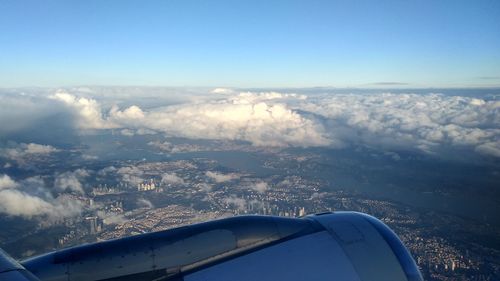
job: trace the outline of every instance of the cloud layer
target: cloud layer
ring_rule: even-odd
[[[500,156],[500,145],[499,141],[500,131],[500,101],[486,101],[475,98],[434,94],[421,95],[411,94],[373,94],[371,95],[338,95],[316,99],[305,105],[304,109],[324,117],[328,125],[332,130],[332,135],[340,140],[381,146],[387,148],[405,148],[414,147],[420,150],[430,152],[436,152],[445,147],[450,147],[471,149],[497,157]]]
[[[99,130],[117,128],[129,135],[148,133],[161,133],[168,136],[189,138],[246,141],[256,146],[294,147],[309,147],[313,146],[338,147],[353,145],[362,145],[392,150],[404,149],[436,154],[457,150],[470,152],[491,157],[500,157],[500,102],[493,99],[486,100],[470,97],[435,94],[398,94],[390,93],[358,94],[295,94],[272,92],[239,92],[229,89],[216,89],[200,95],[199,100],[191,95],[190,101],[166,106],[147,106],[133,105],[134,100],[129,100],[129,106],[121,107],[110,103],[110,97],[106,96],[106,107],[101,103],[97,93],[94,97],[82,96],[60,90],[45,97],[50,102],[55,102],[61,112],[70,112],[74,128],[81,133],[91,130]],[[14,96],[10,95],[9,99],[13,104]]]

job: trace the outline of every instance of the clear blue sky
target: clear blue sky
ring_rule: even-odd
[[[351,86],[355,87],[376,86],[382,82],[409,83],[401,86],[415,87],[500,86],[500,0],[370,0],[280,1],[264,0],[200,1],[182,0],[144,1],[108,0],[72,0],[50,1],[0,0],[0,87],[28,86],[118,85],[213,86],[270,87]]]

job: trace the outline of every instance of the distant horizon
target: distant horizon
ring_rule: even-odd
[[[75,84],[73,85],[55,85],[41,86],[37,85],[17,86],[4,86],[0,85],[0,89],[27,89],[31,88],[34,89],[69,88],[88,87],[121,88],[190,88],[197,89],[224,88],[236,90],[308,90],[312,89],[341,90],[346,90],[350,89],[357,90],[417,90],[438,89],[451,90],[456,89],[465,90],[463,89],[472,90],[477,89],[486,90],[490,89],[493,90],[500,89],[500,85],[470,86],[411,86],[405,87],[401,85],[392,87],[388,86],[354,86],[268,86],[270,87],[262,86],[220,86],[202,85],[198,86],[182,85],[143,85],[139,84],[135,85],[129,84],[118,85],[108,84]]]

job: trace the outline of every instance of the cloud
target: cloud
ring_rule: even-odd
[[[222,199],[222,203],[223,202],[229,207],[235,207],[237,210],[242,211],[246,211],[247,209],[247,203],[245,199],[233,196],[229,197],[227,197]]]
[[[372,85],[389,86],[398,86],[409,85],[408,83],[402,82],[375,82],[368,85]]]
[[[98,171],[97,174],[100,176],[105,176],[111,173],[116,173],[118,169],[116,167],[112,166],[107,166],[109,167],[106,167]]]
[[[25,146],[25,153],[28,154],[47,154],[52,153],[58,151],[57,149],[49,145],[43,145],[32,143],[28,143],[30,144],[21,144]]]
[[[199,95],[200,91],[177,88],[137,87],[93,87],[85,89],[81,87],[55,90],[47,88],[0,89],[0,119],[3,123],[0,127],[0,136],[4,139],[12,138],[21,140],[32,139],[43,139],[45,143],[56,144],[66,144],[70,141],[76,141],[79,135],[91,133],[95,130],[116,128],[117,124],[113,124],[113,118],[121,120],[134,117],[134,109],[153,100],[156,107],[174,103],[187,102],[191,100],[200,100]],[[136,107],[130,106],[127,110],[123,110],[123,114],[114,116],[113,109],[118,104],[128,104],[132,103],[138,105]],[[136,133],[150,133],[152,131],[139,128]],[[50,134],[46,133],[50,129]]]
[[[139,106],[133,105],[121,111],[119,109],[117,106],[113,106],[109,112],[108,117],[106,121],[109,125],[107,126],[114,127],[123,127],[123,125],[130,127],[135,127],[139,129],[144,131],[146,129],[142,125],[144,124],[145,114]]]
[[[319,192],[315,192],[310,196],[309,200],[315,200],[323,198],[328,196],[329,194],[330,193],[324,192],[317,193]]]
[[[136,186],[139,184],[143,183],[144,179],[143,180],[144,172],[138,168],[134,166],[126,166],[120,168],[116,170],[116,173],[122,177],[122,180],[134,186]],[[111,171],[106,171],[109,172]]]
[[[253,190],[258,191],[256,192],[264,193],[268,188],[268,184],[266,182],[260,181],[251,186]]]
[[[231,94],[235,92],[231,89],[227,88],[216,88],[212,90],[211,93],[218,94]]]
[[[491,155],[496,157],[500,157],[500,142],[488,142],[477,146],[475,149],[478,152],[485,155]]]
[[[171,136],[193,138],[233,140],[243,140],[259,146],[310,146],[327,145],[331,143],[324,135],[324,129],[322,125],[302,116],[283,103],[275,103],[270,101],[289,99],[304,100],[305,96],[293,94],[283,94],[272,92],[256,94],[243,93],[220,100],[213,100],[209,102],[178,105],[153,109],[147,113],[138,108],[130,111],[131,107],[122,111],[114,109],[107,120],[121,127],[146,128],[154,131],[163,132]],[[127,114],[128,111],[135,112],[140,112],[140,114]]]
[[[59,150],[52,146],[48,145],[44,145],[33,143],[22,143],[18,144],[12,143],[11,142],[10,147],[6,148],[0,149],[0,155],[14,160],[18,160],[21,158],[29,156],[46,155],[59,151]]]
[[[492,142],[497,143],[500,133],[498,126],[500,119],[498,112],[500,105],[498,101],[487,101],[476,98],[453,96],[447,96],[436,94],[419,95],[415,94],[369,94],[365,95],[349,94],[341,94],[318,98],[302,107],[305,110],[312,112],[325,118],[331,133],[330,137],[339,139],[344,142],[389,148],[409,149],[416,148],[421,151],[437,153],[441,150],[452,147],[456,149],[473,149],[486,143]]]
[[[57,175],[55,179],[54,186],[56,189],[62,192],[67,191],[72,191],[80,194],[84,194],[83,186],[81,182],[83,179],[89,176],[89,172],[83,169],[78,169],[72,172],[67,172]]]
[[[136,130],[128,129],[122,129],[120,132],[121,135],[132,137],[130,136],[141,135],[153,135],[158,133],[152,130],[143,128],[140,128]]]
[[[7,136],[19,134],[21,132],[30,132],[37,125],[40,120],[45,120],[51,116],[61,114],[66,110],[63,107],[59,106],[45,96],[44,93],[32,94],[28,94],[21,90],[17,91],[12,91],[0,90],[0,104],[2,105],[0,109],[0,119],[2,123],[0,127],[0,136],[6,137]]]
[[[128,129],[124,129],[120,131],[121,134],[125,136],[134,136],[135,134],[133,130]]]
[[[5,175],[0,176],[0,190],[5,189],[12,189],[17,187],[18,185],[15,181],[11,179],[8,175],[4,174]]]
[[[440,149],[452,146],[458,149],[469,149],[484,154],[493,150],[475,147],[498,141],[500,130],[497,125],[500,121],[498,113],[500,102],[492,100],[488,101],[477,98],[431,94],[351,94],[313,95],[309,97],[302,95],[271,92],[257,93],[245,92],[238,94],[233,94],[201,104],[185,104],[153,109],[147,112],[142,111],[130,124],[165,133],[171,136],[194,138],[233,140],[244,140],[258,146],[300,146],[304,147],[315,146],[341,147],[350,144],[386,148],[418,150],[428,153],[438,153]],[[120,120],[114,119],[117,124],[126,127],[126,117]],[[116,111],[117,116],[121,111]]]
[[[167,141],[162,142],[158,141],[150,141],[152,142],[148,142],[148,145],[155,147],[163,151],[170,152],[174,149],[175,145]]]
[[[241,178],[240,177],[240,176],[236,174],[224,174],[216,172],[208,171],[204,174],[208,177],[218,183],[222,183]]]
[[[129,107],[122,111],[119,111],[117,106],[116,108],[116,106],[111,109],[110,114],[114,118],[118,120],[139,120],[144,118],[145,116],[144,111],[143,113],[142,109],[135,105]]]
[[[170,184],[181,185],[185,184],[185,181],[174,173],[166,173],[164,174],[163,175],[161,181],[162,184]]]
[[[103,115],[101,107],[99,103],[94,99],[82,97],[78,97],[61,90],[48,97],[60,102],[69,107],[74,115],[76,124],[79,128],[84,129],[107,129],[117,127],[112,123],[103,119]]]
[[[0,213],[2,213],[13,216],[20,216],[30,219],[36,217],[42,217],[51,220],[55,220],[67,217],[75,216],[81,213],[83,206],[81,202],[70,197],[63,195],[53,198],[48,191],[42,192],[43,197],[20,190],[23,185],[29,185],[31,180],[31,184],[40,184],[44,182],[29,179],[20,183],[15,182],[7,175],[2,175],[0,178],[0,185],[3,185],[0,189]],[[39,186],[39,190],[45,187]]]
[[[151,209],[154,208],[154,205],[151,203],[152,202],[144,198],[140,198],[137,200],[137,204],[140,206]]]
[[[207,193],[212,191],[213,187],[212,185],[205,183],[199,183],[195,185],[197,186],[196,187],[200,190],[199,191],[203,192],[207,192]]]
[[[0,191],[0,212],[5,213],[10,215],[30,217],[37,215],[41,215],[45,214],[51,210],[53,206],[49,203],[45,201],[38,197],[32,196],[20,191],[16,190],[9,189]]]
[[[244,141],[256,146],[289,147],[313,147],[318,146],[336,148],[348,146],[369,146],[391,151],[404,150],[418,151],[435,155],[451,155],[450,151],[467,151],[481,156],[496,157],[500,135],[500,102],[493,99],[486,100],[476,97],[455,96],[438,94],[364,93],[357,94],[331,93],[322,94],[312,93],[307,95],[292,93],[266,92],[239,92],[225,89],[214,89],[212,93],[225,93],[221,95],[212,95],[208,93],[190,94],[190,98],[173,105],[131,105],[121,109],[117,104],[123,104],[109,93],[99,99],[96,91],[73,92],[59,91],[45,97],[28,97],[18,95],[19,103],[14,95],[0,96],[2,100],[7,100],[9,105],[21,108],[35,108],[34,99],[39,99],[41,104],[54,106],[61,112],[71,113],[74,128],[81,131],[117,128],[126,135],[146,133],[162,133],[167,136],[197,139],[231,140]],[[131,96],[121,95],[116,90],[112,93],[122,98]],[[165,143],[164,148],[172,150],[172,145]],[[133,99],[125,104],[135,104]],[[108,107],[102,102],[105,97]],[[97,95],[92,97],[84,96],[89,94]],[[0,109],[0,117],[5,115]]]
[[[82,154],[81,157],[82,159],[87,161],[91,161],[99,159],[99,157],[95,155],[86,154]]]
[[[122,224],[128,221],[128,219],[122,214],[117,214],[117,213],[101,211],[99,211],[101,210],[97,211],[97,216],[102,219],[103,219],[103,223],[107,225],[118,224]]]

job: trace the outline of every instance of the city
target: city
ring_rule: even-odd
[[[453,215],[398,203],[392,200],[371,198],[360,192],[347,189],[332,190],[329,186],[334,179],[316,179],[311,176],[313,170],[318,170],[316,162],[320,156],[312,152],[298,154],[288,151],[262,151],[247,152],[261,159],[262,167],[272,169],[273,173],[266,173],[254,167],[240,170],[225,166],[215,159],[199,157],[188,160],[142,161],[114,161],[112,165],[86,172],[94,176],[87,179],[84,193],[72,192],[63,194],[68,201],[80,202],[83,215],[55,220],[41,220],[28,234],[2,241],[5,249],[19,258],[90,242],[101,241],[167,229],[189,224],[236,215],[255,214],[296,217],[327,211],[338,211],[347,210],[363,212],[374,215],[389,225],[400,237],[414,256],[425,277],[429,280],[457,280],[457,276],[471,280],[488,280],[500,271],[498,260],[499,252],[483,243],[471,242],[471,235],[488,237],[491,233],[499,233],[499,229]],[[446,225],[449,232],[454,230],[455,236],[446,235],[437,225]],[[466,227],[470,229],[470,234],[462,230]],[[41,236],[46,238],[36,242]]]
[[[500,281],[500,0],[420,0],[416,1],[330,0],[213,0],[105,0],[66,1],[0,0],[0,279],[28,280],[66,280],[235,280],[361,280]],[[238,247],[238,235],[216,230],[191,241],[226,239],[194,248],[206,250],[206,256],[195,260],[196,250],[166,239],[163,254],[169,265],[155,254],[154,242],[134,243],[139,254],[128,259],[117,249],[128,248],[130,242],[168,234],[183,242],[187,230],[237,221],[256,234],[261,224],[246,223],[252,221],[310,223],[316,232],[295,233],[254,247]],[[81,248],[87,251],[81,260],[73,259]],[[155,234],[146,234],[189,225],[194,226]],[[170,254],[179,251],[189,264]],[[253,270],[252,259],[259,260],[258,270]],[[110,263],[101,262],[105,251]],[[342,211],[363,212],[371,217]],[[246,217],[256,214],[275,217]],[[238,267],[228,266],[229,262],[240,263]],[[212,246],[227,250],[210,251]],[[104,245],[115,245],[103,252]]]

